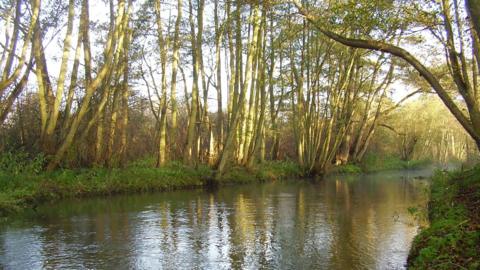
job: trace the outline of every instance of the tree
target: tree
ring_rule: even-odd
[[[478,71],[480,55],[478,48],[479,40],[478,23],[479,19],[478,12],[478,2],[476,6],[474,1],[466,1],[465,9],[471,16],[470,21],[465,24],[472,23],[475,27],[466,29],[464,24],[458,15],[459,11],[459,6],[457,0],[452,6],[449,0],[443,0],[441,4],[440,11],[443,18],[443,28],[445,36],[444,48],[446,52],[446,60],[450,66],[450,74],[455,82],[456,88],[456,94],[462,98],[468,111],[464,112],[461,105],[455,103],[454,99],[442,85],[438,77],[433,74],[430,70],[408,51],[398,46],[387,42],[368,39],[358,39],[345,37],[329,30],[327,25],[323,23],[314,15],[305,9],[298,0],[291,0],[302,15],[309,21],[322,33],[328,37],[338,42],[351,47],[375,50],[385,52],[398,57],[404,60],[417,70],[420,74],[431,86],[454,116],[476,142],[480,150],[480,103],[476,97],[476,93],[478,88]],[[464,44],[465,35],[469,35],[471,42],[471,48],[474,48],[470,62],[476,62],[476,64],[469,64],[469,60],[465,57],[466,51],[466,47]],[[459,30],[458,34],[454,33],[454,28]],[[455,16],[450,13],[453,9]]]
[[[235,140],[241,120],[241,111],[245,104],[248,89],[249,89],[252,83],[253,67],[254,58],[258,51],[258,41],[260,37],[260,6],[256,4],[252,4],[252,10],[251,20],[253,27],[252,35],[249,41],[247,51],[248,51],[247,60],[245,67],[245,80],[236,99],[234,99],[232,106],[231,119],[229,123],[229,128],[226,137],[224,149],[220,157],[217,168],[216,179],[220,179],[224,174],[226,166],[231,160],[234,152]],[[240,76],[236,74],[236,80],[237,82]],[[236,53],[240,53],[238,49]],[[239,72],[238,68],[235,72]],[[239,45],[237,44],[237,50]],[[236,59],[239,59],[238,55]]]
[[[85,94],[77,112],[73,118],[64,139],[63,138],[52,159],[49,163],[47,169],[52,170],[56,168],[64,156],[67,150],[71,147],[78,132],[80,125],[86,114],[90,106],[90,100],[96,91],[101,85],[106,76],[110,72],[113,65],[113,61],[115,54],[119,55],[119,51],[123,48],[123,41],[126,37],[126,31],[128,23],[129,15],[131,11],[131,1],[129,1],[126,9],[124,0],[119,0],[115,22],[109,33],[104,52],[105,57],[104,62],[99,68],[96,77],[86,81],[85,90]],[[103,108],[99,107],[100,109],[91,121],[86,130],[88,130],[98,118]],[[41,81],[39,85],[43,84]],[[86,133],[85,129],[83,132]]]
[[[6,24],[5,26],[8,30],[13,23],[11,32],[6,31],[5,42],[2,53],[0,63],[0,124],[3,124],[15,101],[22,92],[26,86],[30,72],[32,69],[34,60],[31,52],[28,60],[28,53],[34,32],[38,27],[41,0],[31,1],[31,14],[30,18],[25,18],[22,8],[23,0],[12,1],[12,4],[5,20]],[[24,33],[23,40],[21,36],[22,31]],[[18,48],[20,47],[20,53],[18,56]],[[13,22],[11,21],[13,16]]]

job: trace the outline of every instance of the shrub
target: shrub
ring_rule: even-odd
[[[332,170],[333,173],[346,174],[361,174],[363,171],[361,167],[357,165],[353,164],[347,164],[343,165],[337,166]]]
[[[0,171],[10,174],[14,175],[23,174],[21,173],[37,174],[41,172],[45,164],[45,159],[43,155],[33,156],[25,152],[21,151],[17,151],[13,152],[5,152],[0,154]]]

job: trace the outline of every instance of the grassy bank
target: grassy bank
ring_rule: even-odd
[[[449,173],[439,172],[432,179],[431,195],[428,212],[430,227],[421,231],[414,240],[409,256],[408,263],[409,269],[480,269],[480,166],[468,171]]]
[[[394,156],[386,156],[370,155],[366,155],[360,166],[364,172],[374,172],[391,170],[412,169],[416,169],[424,167],[430,165],[432,161],[424,160],[413,160],[407,161],[403,160],[398,157]]]
[[[144,192],[161,191],[190,188],[199,188],[208,184],[208,179],[212,178],[214,171],[206,166],[192,168],[173,161],[163,168],[154,168],[154,159],[145,159],[134,162],[125,168],[117,169],[94,168],[71,170],[59,170],[49,173],[42,171],[44,160],[40,157],[31,158],[21,153],[0,155],[0,217],[23,210],[22,209],[34,207],[40,203],[54,201],[65,198]],[[302,170],[296,163],[284,161],[257,163],[255,167],[248,169],[241,167],[231,167],[220,181],[221,185],[258,182],[303,176]],[[347,165],[335,168],[334,173],[353,174],[381,170],[410,168],[403,163],[391,158],[384,166],[380,163],[386,159],[369,159],[363,166]],[[418,161],[411,164],[420,164]]]
[[[8,214],[18,212],[25,208],[30,208],[44,202],[48,202],[66,198],[141,192],[161,191],[188,188],[197,188],[205,186],[213,174],[212,168],[201,166],[195,169],[178,163],[171,163],[161,168],[153,168],[149,160],[134,163],[125,168],[117,169],[96,168],[76,170],[60,170],[49,173],[18,170],[0,170],[0,215],[4,216]],[[292,162],[266,162],[248,170],[240,167],[233,168],[225,175],[220,184],[243,183],[258,181],[264,181],[301,176],[301,170]]]
[[[431,162],[427,160],[418,160],[404,161],[397,157],[393,156],[387,156],[367,155],[363,161],[359,164],[349,164],[337,166],[332,169],[331,173],[348,174],[356,174],[378,172],[382,171],[395,170],[413,169],[417,169],[431,165]]]

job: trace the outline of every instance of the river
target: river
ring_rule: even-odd
[[[5,269],[227,269],[404,269],[409,248],[420,224],[408,211],[408,207],[417,207],[426,205],[428,181],[416,177],[429,175],[430,171],[402,171],[353,176],[333,176],[315,183],[303,180],[278,181],[271,183],[225,187],[215,190],[187,190],[161,193],[68,200],[40,206],[36,211],[29,211],[0,224],[0,265]]]

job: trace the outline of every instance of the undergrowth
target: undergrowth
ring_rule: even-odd
[[[41,171],[43,159],[11,154],[0,158],[0,215],[5,215],[17,212],[25,208],[35,208],[39,203],[58,200],[63,198],[145,192],[204,187],[215,172],[208,166],[200,165],[195,168],[184,165],[179,162],[171,162],[160,168],[154,168],[154,159],[149,158],[131,163],[124,168],[113,168],[63,169],[50,172]],[[245,183],[257,181],[267,181],[290,177],[297,177],[301,176],[301,171],[295,163],[278,161],[260,163],[249,169],[242,167],[234,167],[229,170],[219,184],[240,183]]]
[[[438,171],[432,180],[431,195],[428,211],[430,226],[422,231],[415,237],[409,256],[408,263],[409,269],[480,269],[480,166],[468,171],[448,173]]]
[[[375,155],[369,154],[371,155],[366,155],[362,162],[360,166],[364,172],[374,172],[390,170],[409,169],[415,169],[419,168],[424,167],[431,164],[431,161],[427,160],[414,160],[406,161],[399,158],[395,156],[381,156]]]

